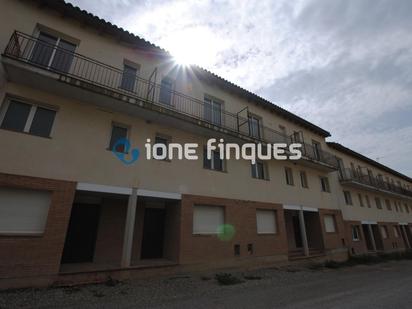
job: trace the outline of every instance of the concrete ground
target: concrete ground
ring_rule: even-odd
[[[269,269],[245,272],[232,272],[233,275],[244,281],[236,285],[222,286],[213,278],[213,274],[205,275],[183,275],[158,279],[129,281],[116,284],[105,284],[66,288],[34,289],[0,292],[0,308],[166,308],[306,308],[412,308],[412,260],[391,262],[369,266],[359,266],[336,269],[325,269],[311,270],[293,266],[286,269]]]

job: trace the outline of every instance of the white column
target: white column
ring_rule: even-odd
[[[304,255],[309,256],[308,240],[307,239],[306,229],[303,210],[302,207],[299,211],[299,219],[301,234],[302,242],[304,251]]]
[[[133,188],[130,196],[129,197],[127,209],[127,214],[125,224],[124,238],[122,255],[121,262],[121,267],[130,267],[132,251],[133,239],[135,220],[137,201],[137,188]]]

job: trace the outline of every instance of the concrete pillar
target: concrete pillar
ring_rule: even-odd
[[[368,224],[368,229],[370,236],[371,241],[372,243],[373,251],[377,251],[376,243],[375,240],[371,224]]]
[[[301,233],[302,242],[303,246],[304,254],[305,256],[309,256],[309,250],[305,223],[303,210],[302,207],[299,211],[299,221]]]
[[[121,262],[121,267],[130,267],[131,263],[132,250],[135,219],[136,214],[137,196],[137,188],[133,188],[132,193],[129,197],[127,209],[127,213],[126,218],[124,235],[123,248]]]

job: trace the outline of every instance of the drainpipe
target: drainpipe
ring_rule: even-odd
[[[304,216],[303,208],[301,207],[299,210],[299,219],[301,234],[302,241],[303,245],[304,253],[305,256],[309,256],[309,252],[307,236],[306,231]]]
[[[371,224],[368,224],[368,229],[370,236],[372,244],[373,250],[376,251],[377,251],[375,240],[373,233]]]
[[[137,200],[137,188],[133,188],[128,200],[127,213],[125,225],[124,238],[122,255],[121,262],[121,267],[124,268],[130,267],[131,263],[132,247],[133,243],[133,239],[135,220]]]

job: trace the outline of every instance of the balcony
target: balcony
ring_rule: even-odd
[[[166,85],[156,83],[157,69],[146,79],[140,77],[74,52],[43,41],[29,35],[18,32],[14,32],[2,56],[2,61],[7,71],[9,80],[28,85],[35,88],[83,101],[113,110],[124,112],[150,120],[158,122],[218,138],[222,137],[227,141],[257,142],[293,144],[293,138],[267,127],[261,126],[258,134],[251,132],[247,109],[234,113],[221,109],[217,110],[209,103],[173,90]],[[300,162],[304,165],[326,171],[337,170],[338,164],[335,156],[311,145],[301,141],[303,157]],[[210,130],[214,131],[212,136]]]
[[[393,183],[388,182],[384,180],[379,177],[375,177],[371,175],[368,175],[353,169],[349,168],[344,169],[339,171],[339,179],[342,185],[349,185],[357,188],[364,189],[372,191],[379,192],[402,198],[407,198],[412,199],[412,191],[402,187]]]

